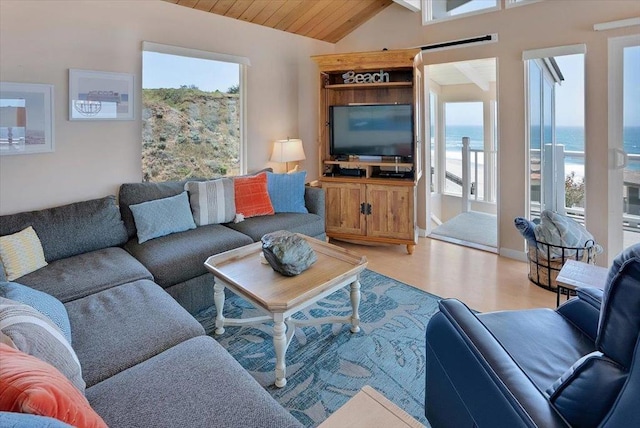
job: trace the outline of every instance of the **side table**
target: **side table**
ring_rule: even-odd
[[[568,260],[561,269],[557,277],[557,307],[560,303],[560,296],[563,290],[566,292],[568,301],[571,291],[575,291],[579,287],[592,287],[604,289],[608,272],[608,269],[602,267],[573,260]]]
[[[370,386],[365,385],[361,390],[327,419],[320,424],[318,428],[386,428],[390,427],[399,428],[424,428],[424,425],[414,419],[407,413]]]

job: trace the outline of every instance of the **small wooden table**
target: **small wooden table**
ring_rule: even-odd
[[[286,369],[285,354],[297,326],[339,322],[351,324],[351,331],[355,333],[359,331],[359,316],[360,290],[359,275],[367,266],[366,258],[334,245],[305,236],[298,235],[307,240],[318,257],[316,263],[297,276],[287,277],[276,272],[267,264],[261,263],[262,243],[258,242],[209,257],[205,263],[206,268],[215,276],[214,299],[216,309],[215,334],[223,334],[225,325],[253,325],[273,321],[273,342],[276,356],[275,385],[280,388],[286,386]],[[295,320],[290,316],[349,284],[352,312],[351,316],[318,318],[311,320]],[[248,301],[267,315],[242,319],[230,319],[223,316],[225,296],[224,291],[225,286]]]
[[[424,428],[424,425],[414,419],[407,413],[370,386],[366,385],[344,405],[335,412],[326,420],[320,424],[318,428],[387,428],[391,427],[398,428]]]
[[[561,291],[565,290],[567,294],[567,299],[569,299],[570,291],[574,291],[579,287],[593,287],[603,289],[606,283],[608,269],[602,267],[573,260],[568,260],[561,269],[557,277],[557,305],[560,305],[560,299]]]

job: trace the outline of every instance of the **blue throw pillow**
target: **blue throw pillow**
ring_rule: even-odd
[[[28,305],[47,317],[60,329],[69,343],[71,343],[71,329],[67,311],[63,304],[56,298],[46,293],[18,283],[12,282],[0,282],[0,297],[8,299]]]
[[[19,428],[72,428],[71,425],[50,417],[24,413],[6,412],[2,411],[0,414],[0,426],[4,427]]]
[[[536,224],[526,218],[520,217],[516,217],[514,220],[515,226],[520,232],[530,246],[536,247],[537,243],[536,244],[535,229]]]
[[[296,213],[308,213],[304,200],[306,171],[287,174],[278,174],[267,172],[267,188],[275,213],[281,213],[285,212]]]
[[[145,202],[130,206],[133,215],[138,237],[138,242],[141,244],[151,239],[196,228],[192,213],[190,208],[188,196],[186,190],[179,195]]]

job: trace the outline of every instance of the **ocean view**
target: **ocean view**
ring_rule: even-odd
[[[459,159],[461,157],[462,137],[466,136],[470,138],[470,147],[473,149],[483,149],[483,130],[482,126],[477,126],[466,125],[462,126],[447,126],[446,143],[447,158]],[[580,127],[557,126],[556,129],[556,140],[558,144],[564,144],[566,151],[584,151],[584,129]],[[624,149],[627,153],[640,155],[640,126],[625,127],[623,135],[624,143]],[[568,155],[565,162],[567,173],[574,172],[578,176],[584,176],[584,160],[581,158],[572,158]],[[633,170],[640,171],[640,161],[630,161],[627,168]]]

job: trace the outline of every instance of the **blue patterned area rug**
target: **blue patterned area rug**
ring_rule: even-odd
[[[344,404],[365,385],[370,385],[422,423],[428,424],[424,415],[425,371],[425,331],[427,322],[437,311],[440,298],[366,269],[361,275],[360,333],[352,334],[348,325],[330,324],[297,328],[286,354],[287,370],[287,385],[281,389],[274,387],[275,356],[272,343],[271,324],[249,327],[225,327],[225,333],[219,336],[213,335],[271,395],[306,426],[315,427]],[[349,294],[347,286],[297,314],[293,318],[305,319],[337,315],[347,315],[351,313]],[[246,301],[227,291],[224,316],[236,318],[262,315]],[[216,311],[212,308],[197,316],[208,332],[212,331]]]

